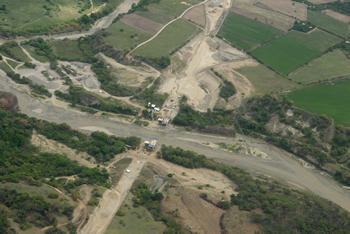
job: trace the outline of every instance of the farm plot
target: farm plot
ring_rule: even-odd
[[[135,14],[130,14],[125,16],[120,20],[120,21],[125,24],[149,34],[153,35],[157,33],[161,28],[164,25]]]
[[[263,43],[268,41],[283,33],[283,31],[268,25],[248,18],[240,15],[233,12],[230,12],[227,17],[218,35],[229,41],[233,44],[243,49],[248,50]]]
[[[258,3],[258,0],[236,0],[234,1],[233,2],[233,8],[237,8],[257,15],[262,17],[269,21],[273,22],[273,24],[277,23],[278,24],[283,25],[290,28],[294,23],[295,19],[291,17],[278,12],[275,12],[271,10],[264,9],[255,5]]]
[[[305,67],[299,70],[290,76],[294,80],[299,81],[306,84],[315,81],[327,79],[348,75],[350,74],[350,61],[341,50],[334,50],[336,51],[330,52],[319,58],[311,62]]]
[[[106,30],[108,32],[112,34],[108,36],[105,39],[106,43],[120,50],[128,50],[145,41],[149,39],[152,35],[144,32],[138,29],[134,28],[119,21],[120,22],[118,22],[114,24]]]
[[[156,57],[167,56],[171,51],[184,44],[188,40],[195,35],[201,31],[198,27],[182,19],[179,19],[171,24],[167,27],[154,39],[148,43],[136,50],[133,54],[145,56]]]
[[[341,39],[325,32],[317,29],[307,34],[295,31],[292,31],[263,46],[256,49],[252,52],[253,55],[263,62],[270,66],[274,69],[286,75],[321,55],[326,49],[335,44],[341,41]]]
[[[321,12],[336,19],[342,21],[346,23],[350,22],[350,16],[344,15],[337,12],[335,12],[331,10],[324,10]]]
[[[151,4],[146,7],[150,10],[148,11],[144,11],[138,12],[135,14],[142,16],[151,20],[162,24],[166,24],[167,23],[176,17],[180,16],[186,9],[201,2],[202,1],[196,0],[194,0],[186,1],[187,5],[181,4],[182,0],[161,0],[159,4]]]
[[[190,22],[194,22],[194,23],[199,25],[203,27],[205,26],[205,16],[204,7],[203,5],[199,5],[199,6],[193,8],[186,13],[183,17],[184,18],[190,21]]]
[[[254,87],[256,91],[252,95],[261,95],[273,92],[277,92],[289,90],[300,87],[301,86],[297,84],[282,77],[266,67],[260,64],[260,65],[253,67],[243,67],[235,70],[239,73],[245,76],[251,83]]]
[[[305,4],[288,0],[259,0],[259,2],[255,5],[265,9],[280,12],[287,15],[294,17],[300,20],[306,20],[307,16],[307,7]],[[266,8],[263,7],[266,6]]]
[[[334,82],[335,85],[324,84],[308,87],[291,93],[287,96],[292,99],[296,106],[317,114],[325,114],[334,118],[337,124],[343,125],[350,128],[350,110],[348,107],[350,100],[350,80],[345,81]]]
[[[6,5],[7,12],[2,11],[0,14],[1,19],[0,26],[10,29],[30,28],[44,26],[49,24],[62,22],[67,20],[76,18],[80,17],[84,14],[91,12],[91,9],[86,9],[83,13],[79,13],[84,6],[91,2],[88,0],[62,0],[58,1],[36,0],[17,0],[13,1],[4,0],[0,0],[0,5]]]
[[[345,23],[342,21],[336,19],[323,13],[314,11],[308,10],[308,14],[307,19],[309,21],[315,25],[321,28],[337,35],[341,37],[345,38],[348,36],[349,32],[349,26]]]

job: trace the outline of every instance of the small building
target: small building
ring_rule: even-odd
[[[160,108],[155,107],[154,110],[156,111],[160,111]]]
[[[163,118],[158,117],[160,118],[157,119],[159,123],[162,123],[163,122]]]
[[[154,150],[158,141],[158,139],[157,138],[153,138],[150,143],[146,144],[146,140],[145,143],[145,145],[146,149],[150,150]]]
[[[157,106],[155,104],[151,104],[151,108],[155,108]]]

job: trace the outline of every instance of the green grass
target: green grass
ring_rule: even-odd
[[[49,62],[49,59],[47,57],[39,55],[35,52],[35,47],[33,47],[29,45],[23,45],[22,47],[26,50],[28,51],[31,56],[31,57],[40,62],[44,63]]]
[[[307,15],[307,20],[319,27],[335,34],[341,37],[346,38],[348,38],[347,37],[349,33],[349,26],[344,22],[322,13],[321,12],[308,10]]]
[[[52,45],[52,48],[55,54],[60,57],[65,57],[71,59],[82,57],[84,57],[84,55],[81,51],[78,46],[78,42],[74,40],[70,40],[66,41],[56,40],[58,41],[52,41],[48,44]]]
[[[14,70],[20,63],[10,60],[7,60],[7,62]]]
[[[154,39],[150,42],[144,45],[135,51],[134,54],[139,55],[154,57],[158,57],[165,56],[169,55],[171,51],[185,43],[185,42],[196,34],[200,32],[200,29],[194,25],[182,19],[179,19],[171,24],[167,27]]]
[[[262,95],[267,93],[284,91],[285,90],[290,90],[301,86],[297,84],[282,77],[274,72],[263,65],[259,65],[254,67],[245,67],[235,70],[246,77],[251,83],[254,87],[256,91],[252,95]]]
[[[306,84],[316,81],[334,78],[342,76],[349,75],[350,73],[350,61],[341,50],[335,50],[324,55],[318,59],[311,62],[305,67],[299,70],[295,73],[290,76],[293,80],[299,81]]]
[[[287,75],[293,71],[323,54],[325,50],[331,46],[341,41],[341,39],[337,37],[325,32],[321,30],[316,30],[311,33],[307,34],[301,32],[293,31],[290,32],[265,45],[254,50],[252,54],[260,60],[283,74]]]
[[[296,106],[316,114],[325,114],[332,117],[337,123],[345,126],[350,128],[350,108],[348,108],[350,101],[350,80],[342,81],[336,82],[334,86],[325,84],[323,84],[312,86],[299,90],[297,90],[289,94],[288,97],[294,101]]]
[[[113,166],[117,168],[111,168],[111,175],[112,183],[113,185],[117,185],[121,177],[125,172],[126,169],[132,161],[132,159],[130,158],[123,158],[114,164]]]
[[[233,12],[230,12],[225,20],[224,24],[223,24],[218,35],[224,38],[234,45],[235,45],[243,49],[248,50],[272,39],[279,35],[283,34],[283,31],[263,23],[248,18],[240,15]]]
[[[150,10],[149,11],[139,12],[137,12],[137,14],[146,18],[162,24],[166,24],[167,23],[176,17],[180,16],[186,9],[193,5],[195,5],[201,2],[202,1],[196,0],[185,1],[190,4],[192,5],[183,5],[181,4],[182,0],[161,0],[159,4],[151,4],[146,7]]]
[[[3,61],[0,61],[0,69],[1,69],[5,72],[9,72],[13,70]]]
[[[106,43],[120,50],[128,50],[152,37],[152,35],[146,33],[140,30],[136,29],[121,22],[117,22],[107,29],[106,31],[107,31],[112,34],[110,35],[104,39]],[[133,38],[131,38],[131,36],[137,34],[137,36]],[[119,30],[123,29],[124,31],[122,32]]]
[[[133,196],[130,192],[127,197],[123,203],[120,208],[121,210],[126,211],[126,215],[121,217],[116,215],[108,227],[106,234],[121,234],[130,233],[147,234],[162,233],[165,229],[165,225],[161,222],[154,221],[152,215],[142,206],[134,208],[132,205],[133,204],[131,200]],[[125,225],[119,223],[122,219]],[[127,205],[128,207],[124,206]]]

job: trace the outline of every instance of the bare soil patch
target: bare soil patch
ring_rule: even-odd
[[[249,12],[241,9],[236,8],[232,8],[231,11],[244,16],[248,18],[253,19],[266,24],[271,25],[276,28],[280,29],[284,31],[288,31],[288,29],[293,25],[288,25],[280,24],[278,23],[261,16],[254,13]]]
[[[325,3],[334,2],[338,0],[309,0],[311,3],[316,4],[321,4]],[[343,2],[343,0],[340,1]]]
[[[290,0],[259,0],[259,2],[255,5],[262,8],[282,13],[290,16],[295,17],[301,20],[306,20],[307,18],[307,7],[304,3],[294,2]],[[266,6],[267,8],[264,7]]]
[[[349,16],[338,13],[331,10],[323,10],[322,13],[326,13],[325,14],[341,21],[346,22],[344,23],[348,23],[350,22],[350,18]]]
[[[202,5],[195,7],[188,11],[183,17],[184,18],[187,20],[191,21],[203,27],[205,26],[205,21],[204,6]]]
[[[94,163],[94,159],[89,155],[85,152],[81,152],[78,154],[72,149],[63,144],[57,142],[53,140],[48,139],[44,136],[36,133],[34,132],[32,136],[31,143],[36,146],[40,148],[40,152],[47,152],[52,153],[63,154],[65,155],[72,160],[77,160],[81,165],[86,166],[92,168],[97,166]],[[91,158],[88,162],[87,158]]]
[[[125,15],[120,21],[130,26],[140,30],[146,33],[153,35],[157,33],[161,28],[164,25],[159,23],[158,23],[136,14],[127,14],[129,15]]]
[[[259,227],[258,225],[251,222],[251,212],[247,211],[243,211],[239,210],[237,206],[233,206],[230,210],[225,213],[222,221],[222,225],[225,227],[226,233],[234,234],[237,233],[259,233],[260,231]],[[259,213],[263,213],[259,210],[255,210],[252,212]]]

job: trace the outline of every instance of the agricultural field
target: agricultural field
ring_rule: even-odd
[[[185,19],[191,21],[189,22],[194,22],[194,23],[203,27],[205,26],[206,19],[205,18],[205,14],[204,10],[205,10],[203,5],[199,5],[199,6],[193,8],[186,13],[183,17]]]
[[[31,28],[44,26],[49,24],[62,22],[68,20],[81,17],[84,14],[91,12],[90,8],[86,10],[81,13],[79,13],[86,4],[90,3],[90,0],[61,0],[57,1],[49,0],[14,0],[10,1],[6,0],[0,0],[0,5],[6,5],[7,12],[2,11],[0,14],[0,26],[8,29],[12,29]]]
[[[133,196],[130,192],[122,204],[120,210],[127,212],[124,216],[120,216],[116,215],[113,219],[108,228],[105,234],[115,234],[134,233],[145,234],[162,233],[165,229],[165,225],[161,222],[155,221],[151,214],[147,211],[145,207],[142,206],[138,207],[133,207],[132,197]]]
[[[282,77],[266,67],[260,64],[260,65],[253,67],[243,67],[235,70],[239,73],[246,77],[251,83],[255,89],[254,96],[268,94],[272,92],[279,92],[283,91],[290,90],[300,87],[299,85]]]
[[[263,46],[256,49],[252,52],[253,55],[266,64],[285,75],[287,75],[293,71],[323,54],[326,49],[335,44],[341,41],[342,39],[318,29],[306,34],[301,32],[293,31],[290,32]]]
[[[120,21],[123,23],[128,25],[132,27],[140,30],[146,33],[153,35],[157,33],[163,26],[163,24],[161,24],[143,17],[136,14],[130,14],[123,16],[123,17]]]
[[[110,33],[112,34],[108,36],[104,39],[106,43],[120,50],[128,50],[145,41],[152,37],[152,35],[132,27],[121,22],[117,22],[107,29],[105,30]]]
[[[341,50],[336,50],[326,54],[319,58],[311,62],[306,66],[297,71],[290,76],[293,80],[307,84],[316,81],[334,78],[342,76],[349,75],[350,73],[350,61]]]
[[[52,45],[52,48],[56,56],[61,57],[65,57],[71,60],[74,60],[74,58],[78,58],[75,60],[79,60],[79,58],[86,56],[83,54],[78,46],[78,42],[76,40],[72,40],[64,41],[58,40],[56,41],[52,41],[48,44]]]
[[[337,13],[339,12],[335,12],[331,10],[326,9],[328,10],[324,10],[321,12],[336,19],[342,21],[346,23],[350,22],[350,16],[348,16],[343,14]]]
[[[325,114],[332,117],[336,122],[336,123],[350,128],[350,110],[348,107],[350,100],[350,80],[334,82],[335,85],[325,84],[316,85],[297,90],[289,94],[288,97],[292,99],[296,106],[316,114]]]
[[[256,21],[235,13],[234,12],[230,12],[227,17],[218,35],[224,38],[234,45],[235,45],[243,49],[248,50],[270,40],[274,38],[279,35],[283,34],[283,31],[263,23]]]
[[[306,20],[307,16],[307,5],[303,4],[304,3],[297,2],[290,0],[258,0],[260,1],[254,5],[264,9],[283,13],[284,14],[294,17],[300,20]]]
[[[344,22],[336,19],[323,13],[315,11],[308,10],[307,20],[319,27],[335,34],[343,38],[347,38],[347,37],[349,33],[349,26]]]
[[[171,24],[167,27],[154,39],[150,42],[142,46],[135,51],[134,54],[138,55],[154,57],[158,57],[165,56],[169,55],[171,51],[180,46],[184,44],[188,40],[201,31],[198,27],[182,19],[179,19]]]
[[[182,0],[161,0],[159,4],[151,4],[146,7],[150,10],[148,11],[144,11],[136,12],[136,14],[142,16],[151,20],[162,24],[166,24],[167,23],[173,19],[179,16],[188,8],[201,2],[200,0],[192,0],[186,1],[188,5],[185,5],[181,4]]]

